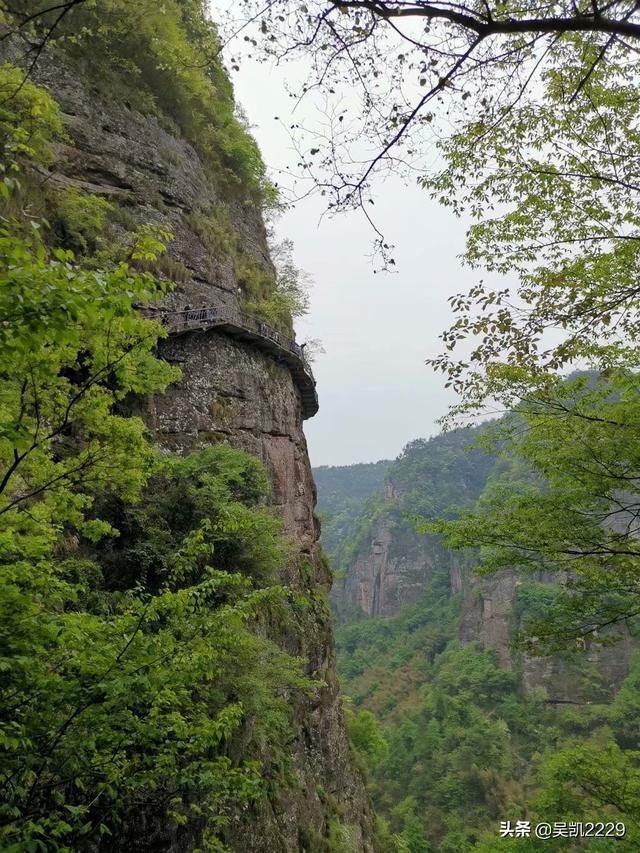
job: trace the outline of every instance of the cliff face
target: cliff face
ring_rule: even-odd
[[[368,503],[352,525],[354,532],[348,545],[340,548],[339,553],[345,555],[340,566],[345,572],[342,588],[334,590],[334,600],[340,612],[340,600],[373,616],[394,616],[403,607],[420,601],[435,572],[448,572],[452,595],[462,590],[463,576],[468,560],[464,554],[444,549],[438,536],[417,534],[414,524],[407,520],[407,516],[436,517],[446,514],[452,505],[472,506],[477,499],[494,464],[494,460],[478,449],[468,449],[474,436],[472,430],[464,429],[438,436],[429,440],[419,439],[407,445],[400,457],[388,465],[384,484]]]
[[[538,688],[544,689],[548,702],[580,704],[593,701],[596,695],[612,695],[618,689],[629,672],[632,655],[637,647],[627,630],[620,630],[620,640],[613,646],[597,646],[588,642],[576,650],[583,653],[575,661],[557,656],[535,657],[523,652],[516,655],[511,648],[513,634],[517,626],[517,602],[518,588],[522,582],[515,574],[506,572],[492,577],[484,578],[468,574],[465,580],[463,606],[458,637],[464,642],[478,641],[484,648],[495,650],[500,665],[509,669],[517,667],[521,673],[523,690],[528,691]],[[535,579],[542,583],[553,583],[555,579],[550,575],[541,574]]]
[[[355,851],[373,851],[372,816],[361,776],[353,769],[337,687],[329,610],[325,599],[332,579],[317,547],[318,527],[314,517],[315,491],[303,432],[301,395],[287,366],[248,343],[212,329],[185,333],[163,341],[160,354],[181,366],[184,379],[164,396],[141,403],[148,423],[162,447],[181,452],[224,440],[263,459],[272,479],[272,504],[280,510],[292,548],[291,560],[283,570],[283,580],[308,593],[312,603],[305,625],[278,637],[290,652],[308,658],[308,671],[326,685],[314,696],[295,706],[295,738],[290,747],[294,770],[290,785],[261,802],[251,814],[237,815],[227,843],[238,852],[323,850],[330,820],[338,820],[348,833]],[[89,83],[59,55],[51,55],[39,66],[37,82],[47,87],[61,107],[69,137],[57,149],[57,165],[45,179],[113,201],[117,214],[110,225],[116,238],[120,229],[146,223],[169,226],[174,234],[164,272],[178,284],[165,303],[170,310],[218,305],[236,309],[240,293],[232,259],[223,251],[213,252],[202,222],[213,217],[220,200],[207,168],[193,147],[157,115],[146,115]],[[251,200],[236,199],[224,206],[244,253],[267,269],[271,267],[262,217]],[[192,849],[197,841],[176,847],[171,839],[138,840],[135,849]]]
[[[66,56],[56,53],[38,67],[36,80],[48,88],[60,105],[68,134],[68,141],[57,146],[58,160],[55,171],[47,178],[89,194],[96,194],[115,204],[118,213],[112,226],[116,236],[140,224],[168,225],[173,233],[165,271],[176,285],[165,301],[166,308],[179,309],[214,304],[237,308],[240,289],[234,273],[232,256],[222,248],[212,252],[211,242],[222,235],[206,236],[223,201],[209,171],[196,150],[162,114],[141,114],[129,101],[111,97],[82,73]],[[244,253],[266,267],[271,267],[262,217],[251,199],[237,198],[223,202],[231,225],[236,231]]]
[[[149,421],[163,445],[179,452],[222,439],[263,459],[271,476],[274,504],[282,513],[286,531],[297,553],[285,570],[283,580],[301,589],[328,591],[332,580],[317,548],[318,529],[313,512],[315,493],[301,421],[301,404],[289,370],[274,363],[270,357],[215,332],[187,334],[168,341],[162,350],[171,361],[179,361],[183,370],[183,383],[149,403]],[[356,850],[371,850],[371,817],[361,778],[352,768],[335,674],[335,663],[329,611],[317,597],[315,608],[303,630],[285,637],[287,650],[310,660],[308,671],[328,685],[316,697],[297,708],[297,740],[292,746],[297,776],[294,786],[278,799],[262,806],[256,818],[247,823],[245,815],[237,824],[237,833],[229,840],[237,851],[313,850],[313,834],[323,835],[327,820],[327,803],[340,811],[342,821],[351,828]]]
[[[608,695],[616,691],[629,672],[630,660],[636,646],[628,633],[623,632],[620,642],[612,646],[585,646],[577,664],[559,657],[536,657],[513,650],[513,638],[518,626],[518,591],[523,579],[514,573],[506,572],[486,577],[475,574],[477,559],[472,553],[449,551],[436,535],[418,535],[413,524],[403,516],[402,508],[407,506],[408,493],[403,484],[388,480],[383,493],[381,509],[373,513],[347,566],[343,583],[333,591],[334,607],[339,614],[353,607],[372,616],[393,617],[404,607],[421,602],[435,575],[447,577],[451,595],[460,595],[460,615],[457,637],[464,643],[478,642],[483,648],[494,650],[501,667],[520,671],[524,691],[543,689],[549,703],[582,703],[594,700],[594,689]],[[449,473],[434,469],[434,479],[421,485],[423,494],[459,488]],[[470,490],[458,489],[464,500],[479,496],[483,483],[481,476]],[[541,583],[551,583],[558,580],[549,574],[530,578]],[[434,440],[434,449],[425,451],[439,456],[441,451]],[[390,477],[397,473],[392,467]]]
[[[461,588],[462,562],[460,555],[444,549],[435,536],[418,536],[411,524],[396,516],[385,514],[372,524],[368,537],[369,541],[350,564],[345,576],[343,590],[339,593],[351,605],[372,616],[394,616],[405,606],[417,603],[421,598],[434,572],[446,567],[451,579],[451,592],[459,592]],[[398,498],[397,490],[393,487],[385,492],[385,498],[390,504]]]

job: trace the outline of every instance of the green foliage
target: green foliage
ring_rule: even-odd
[[[415,812],[415,800],[407,798],[394,810],[396,817],[402,818],[403,830],[392,838],[393,850],[397,853],[430,853],[431,847],[426,837],[422,822]]]
[[[480,447],[484,429],[475,430],[466,428],[453,431],[435,436],[427,440],[419,439],[409,442],[387,474],[387,480],[395,486],[400,495],[400,506],[403,512],[428,518],[447,516],[475,503],[495,463],[495,457]]]
[[[374,770],[385,757],[388,750],[388,745],[376,718],[369,710],[363,709],[356,714],[348,710],[347,717],[347,723],[351,744],[358,753],[364,757],[368,769]]]
[[[546,755],[540,769],[541,792],[535,805],[537,812],[554,818],[569,814],[589,821],[592,814],[598,814],[601,820],[626,819],[627,831],[625,838],[625,849],[636,849],[640,839],[640,831],[637,825],[637,816],[640,803],[640,754],[636,751],[622,751],[610,734],[603,730],[585,742],[566,746],[555,752]]]
[[[255,260],[239,256],[236,263],[236,272],[238,283],[242,293],[241,304],[244,310],[262,317],[266,321],[277,318],[272,317],[273,312],[270,305],[270,298],[275,288],[275,276],[274,272]]]
[[[159,256],[163,254],[166,243],[173,238],[172,230],[167,226],[159,226],[147,223],[147,224],[138,225],[131,237],[130,256],[132,260],[137,261],[156,262]]]
[[[451,297],[458,318],[443,338],[448,351],[433,361],[464,396],[456,412],[475,411],[489,399],[499,399],[508,407],[523,398],[544,393],[555,372],[584,359],[596,369],[636,363],[635,343],[638,334],[636,273],[638,242],[637,187],[630,176],[635,169],[639,117],[634,78],[624,49],[607,54],[607,61],[597,61],[583,80],[584,70],[594,60],[595,45],[578,37],[554,43],[549,65],[536,86],[510,106],[498,108],[491,98],[484,100],[478,116],[441,144],[446,166],[438,175],[423,180],[434,196],[457,211],[469,210],[476,221],[469,231],[466,259],[470,265],[518,276],[518,308],[512,294],[479,284],[467,294]],[[460,359],[455,351],[459,342],[469,338],[475,339],[471,357]],[[545,346],[544,333],[551,325],[561,331],[553,345]],[[603,147],[599,144],[604,136],[611,143]]]
[[[339,657],[339,672],[344,677],[346,691],[358,705],[364,702],[381,717],[395,716],[398,703],[403,707],[414,702],[424,680],[426,668],[445,647],[453,635],[461,601],[451,594],[447,569],[439,569],[427,583],[421,601],[393,617],[372,619],[366,618],[336,627],[336,641]],[[394,679],[388,677],[389,671],[394,673]]]
[[[617,696],[605,698],[580,645],[573,659],[565,660],[563,671],[575,681],[575,705],[556,705],[553,711],[540,690],[522,696],[518,672],[499,668],[492,652],[457,644],[460,602],[451,593],[447,553],[434,550],[433,539],[423,543],[436,564],[421,601],[391,618],[350,617],[336,629],[339,669],[346,694],[352,698],[357,717],[369,711],[352,735],[368,772],[370,791],[382,822],[385,851],[436,850],[451,853],[495,850],[498,843],[524,850],[568,849],[566,839],[498,841],[499,820],[624,821],[629,827],[627,841],[590,841],[593,850],[635,849],[637,751],[639,742],[637,661]],[[549,563],[542,564],[526,547],[535,536],[553,536],[566,545],[577,529],[569,514],[583,515],[583,531],[592,529],[594,515],[574,499],[577,486],[603,495],[603,478],[635,470],[620,449],[630,450],[634,422],[621,419],[626,405],[637,396],[632,377],[626,383],[612,375],[604,386],[592,375],[576,376],[558,399],[564,407],[551,410],[531,405],[479,435],[485,453],[477,455],[473,468],[461,436],[448,446],[438,441],[411,443],[386,477],[396,488],[396,503],[408,495],[409,505],[420,506],[425,518],[447,512],[449,521],[421,523],[445,535],[458,547],[479,546],[484,567],[509,569],[525,562],[528,571],[516,587],[513,624],[546,644],[550,633],[567,632],[566,595],[575,595],[599,608],[613,606],[605,596],[549,583]],[[382,760],[367,761],[368,736],[379,731],[388,749]],[[596,401],[618,425],[617,442],[610,447],[611,432],[605,429]],[[634,494],[623,495],[619,479],[612,511],[633,506]],[[629,549],[627,523],[635,517],[629,508],[616,532]],[[571,495],[562,490],[551,504],[547,496],[571,473]],[[392,513],[379,502],[374,520],[388,524]],[[498,564],[489,563],[497,556],[490,535],[507,544]],[[512,437],[535,450],[535,455],[517,455]],[[401,549],[402,526],[392,528],[394,547]],[[600,534],[610,547],[615,531],[603,530]],[[341,549],[356,534],[352,528],[338,545]],[[624,776],[628,777],[628,796],[620,796]],[[571,560],[590,559],[584,547]],[[482,538],[469,538],[468,530],[482,530]],[[602,566],[615,566],[602,551]],[[454,507],[458,495],[463,513]]]
[[[391,463],[385,459],[376,463],[345,466],[321,466],[313,469],[313,474],[318,490],[318,502],[317,507],[322,525],[322,544],[334,567],[341,570],[344,564],[341,554],[343,544],[346,540],[367,499],[372,495],[382,491],[385,472]]]
[[[16,630],[24,619],[44,566],[31,564],[29,586],[14,576],[8,590],[19,589],[22,597],[3,596],[4,685],[11,700],[5,708],[3,777],[10,793],[4,804],[6,850],[37,838],[83,847],[107,828],[111,845],[126,846],[128,812],[140,808],[173,826],[204,820],[212,842],[223,830],[230,811],[264,793],[267,780],[277,778],[285,771],[290,708],[281,691],[307,690],[298,662],[253,632],[251,625],[283,607],[285,591],[265,585],[265,553],[278,548],[275,520],[267,530],[261,518],[250,524],[257,491],[264,485],[264,472],[256,459],[222,446],[181,459],[164,459],[136,504],[128,507],[118,492],[102,496],[102,508],[111,505],[112,514],[100,513],[111,525],[123,519],[121,551],[81,539],[72,548],[84,558],[49,559],[48,585],[58,591],[54,601],[37,601],[42,637],[28,629]],[[239,551],[245,558],[243,573],[217,568]],[[128,574],[133,557],[146,559],[138,574]],[[184,506],[174,500],[179,493],[187,497]],[[265,754],[262,768],[256,759]]]
[[[377,530],[383,529],[391,536],[396,550],[418,552],[424,547],[437,561],[446,560],[438,537],[431,536],[426,544],[416,535],[415,522],[443,514],[454,515],[462,508],[473,506],[495,464],[495,457],[478,446],[484,431],[467,429],[410,442],[395,461],[315,470],[319,488],[319,506],[322,524],[322,542],[339,574],[346,572],[356,559],[367,554]],[[334,598],[334,608],[339,619],[355,617],[337,594]]]
[[[361,463],[344,466],[320,466],[313,469],[314,479],[318,487],[318,509],[324,513],[331,513],[340,509],[344,501],[354,498],[363,501],[374,493],[381,491],[383,487],[386,471],[392,463],[388,460],[382,460],[375,463]]]
[[[239,236],[236,229],[231,221],[227,208],[222,205],[217,205],[206,211],[193,211],[185,215],[185,220],[199,237],[215,258],[225,255],[235,258],[240,249],[239,242]]]
[[[72,10],[55,30],[53,42],[68,51],[74,60],[82,60],[99,85],[115,87],[124,101],[128,98],[142,111],[158,111],[177,126],[210,165],[220,187],[231,195],[250,193],[258,205],[273,204],[273,190],[266,179],[264,166],[257,146],[236,109],[231,85],[219,57],[220,47],[216,29],[208,19],[206,5],[200,0],[168,0],[160,6],[152,0],[145,0],[133,5],[123,0],[88,0]],[[47,26],[48,20],[38,20],[33,26]]]
[[[0,172],[3,176],[4,188],[0,193],[5,200],[8,198],[8,189],[12,188],[11,174],[19,171],[22,164],[28,162],[46,165],[50,163],[52,158],[50,143],[56,138],[62,136],[63,129],[57,105],[45,91],[28,81],[24,81],[24,71],[8,64],[0,66]]]
[[[308,288],[310,284],[310,276],[296,266],[293,260],[293,241],[285,239],[279,242],[275,242],[272,231],[269,235],[269,249],[276,273],[275,290],[271,298],[272,307],[270,309],[275,317],[282,316],[281,323],[288,318],[294,320],[305,315],[309,309],[309,303]]]
[[[269,490],[265,472],[258,459],[241,454],[224,444],[198,451],[185,458],[171,457],[158,463],[148,483],[146,492],[133,508],[117,505],[107,506],[109,514],[118,518],[119,537],[101,545],[101,559],[114,583],[128,587],[141,583],[154,590],[161,588],[168,573],[179,570],[174,543],[197,529],[199,545],[207,548],[214,555],[217,569],[244,574],[260,584],[272,580],[286,556],[279,522],[270,510],[260,504]],[[191,554],[186,553],[185,577],[192,577]]]
[[[41,179],[34,187],[33,169],[49,165],[53,157],[51,145],[55,140],[63,138],[63,128],[58,106],[43,89],[24,79],[24,71],[8,64],[0,66],[0,208],[5,224],[10,221],[13,229],[21,228],[26,223],[42,224],[44,194]]]
[[[349,826],[342,823],[336,818],[332,818],[329,822],[328,831],[328,838],[327,853],[356,853],[356,844],[353,831]]]
[[[480,546],[483,571],[517,568],[525,573],[554,572],[561,583],[556,596],[548,598],[548,606],[529,614],[527,629],[529,647],[548,652],[590,642],[607,643],[616,639],[607,626],[624,623],[627,630],[636,631],[640,603],[637,592],[637,558],[635,475],[640,457],[637,441],[640,405],[635,373],[611,370],[599,382],[582,375],[557,386],[555,395],[520,406],[517,420],[504,422],[505,452],[529,470],[525,477],[504,473],[491,482],[476,511],[457,520],[432,524],[431,529],[445,534],[452,547]]]
[[[187,266],[169,255],[163,254],[155,261],[148,262],[146,265],[138,264],[142,267],[147,266],[150,271],[166,280],[175,284],[185,284],[192,281],[192,272]]]
[[[389,734],[389,754],[376,773],[376,797],[385,812],[403,794],[414,799],[422,828],[432,840],[441,841],[446,850],[446,835],[464,827],[465,835],[472,835],[479,824],[493,816],[504,797],[503,785],[512,775],[513,757],[510,740],[514,731],[523,725],[510,699],[515,685],[513,676],[498,668],[491,653],[478,650],[471,646],[463,649],[450,648],[434,662],[422,699]],[[392,815],[392,826],[405,831],[407,827],[396,810]]]
[[[201,849],[221,851],[230,818],[291,781],[292,707],[296,694],[313,692],[316,685],[302,675],[303,663],[266,637],[300,617],[304,602],[276,583],[276,573],[289,556],[279,520],[266,507],[268,480],[259,461],[223,445],[182,458],[158,455],[142,420],[129,415],[133,400],[164,391],[181,373],[155,356],[161,325],[142,319],[136,308],[156,302],[168,289],[145,269],[175,279],[180,270],[161,256],[172,233],[163,226],[136,224],[117,246],[106,241],[106,225],[114,210],[108,201],[70,188],[40,187],[38,167],[50,164],[50,143],[63,134],[57,105],[17,69],[1,68],[0,146],[3,216],[0,226],[0,706],[0,848],[11,853],[26,850],[127,850],[139,845],[139,823],[150,828],[149,846],[165,847],[196,839]],[[270,198],[256,146],[234,116],[230,87],[214,55],[215,39],[199,3],[131,4],[79,3],[55,31],[55,42],[78,59],[89,56],[103,86],[133,71],[133,86],[157,94],[161,110],[171,110],[185,135],[200,135],[201,152],[216,166],[225,192],[248,191],[257,205]],[[195,47],[210,50],[213,64],[206,73],[195,64]],[[116,75],[105,67],[122,50]]]
[[[369,731],[378,735],[380,725],[387,750],[382,760],[370,765],[370,790],[378,813],[383,817],[381,835],[388,851],[495,851],[499,823],[502,819],[541,821],[583,820],[624,821],[629,828],[626,842],[615,841],[616,847],[594,846],[595,850],[635,849],[637,744],[637,664],[612,705],[590,705],[550,712],[537,695],[520,696],[517,675],[499,668],[492,653],[471,645],[460,647],[451,640],[444,651],[432,653],[425,662],[423,646],[415,642],[410,665],[416,675],[414,692],[408,695],[405,674],[393,660],[395,650],[407,642],[409,609],[391,620],[374,619],[339,629],[339,659],[343,663],[362,651],[363,674],[354,677],[346,674],[345,687],[379,722],[371,721],[365,710],[360,710],[364,725],[354,733],[367,744]],[[385,713],[378,698],[381,692],[401,693],[400,709]],[[541,841],[523,840],[512,844],[520,850],[542,850]],[[371,691],[358,696],[359,686],[365,678],[373,682]],[[386,638],[374,647],[365,638],[376,633]],[[428,624],[432,632],[438,619],[437,609],[429,614]],[[566,850],[566,840],[558,839],[544,844]],[[350,636],[352,651],[344,650],[344,636]],[[455,633],[455,619],[447,628],[450,638]]]
[[[636,654],[633,660],[630,672],[623,685],[616,695],[611,708],[610,722],[618,742],[624,749],[638,750],[640,746],[640,655]]]
[[[107,217],[114,207],[107,200],[95,195],[87,195],[74,188],[67,188],[54,195],[53,210],[50,220],[56,244],[68,249],[77,254],[93,254],[99,248]]]
[[[273,270],[239,252],[235,255],[235,271],[242,294],[241,301],[242,308],[290,337],[293,337],[293,320],[305,314],[308,309],[308,297],[306,291],[306,277],[294,264],[292,258],[292,244],[289,240],[279,244],[271,243],[270,249],[274,264]]]
[[[123,263],[104,269],[89,257],[80,267],[69,250],[48,250],[35,227],[27,238],[0,229],[0,373],[0,766],[0,845],[3,850],[129,849],[136,829],[131,815],[142,815],[166,840],[184,832],[201,834],[206,849],[219,850],[229,816],[273,787],[289,782],[290,695],[312,688],[301,674],[301,664],[264,636],[266,624],[284,624],[299,605],[272,579],[286,554],[279,523],[262,504],[267,490],[266,472],[258,461],[228,447],[209,448],[184,459],[155,456],[142,420],[124,415],[130,397],[160,392],[180,373],[153,355],[162,327],[139,317],[133,306],[149,304],[163,293],[163,285]],[[143,231],[132,250],[132,257],[154,258],[158,234]]]
[[[293,245],[289,240],[278,244],[270,241],[270,254],[275,266],[265,265],[264,260],[258,260],[244,250],[241,236],[232,221],[227,207],[221,204],[206,211],[197,211],[189,214],[184,218],[198,235],[214,259],[226,256],[230,258],[239,288],[241,309],[262,320],[289,337],[294,337],[293,320],[305,314],[308,309],[308,297],[306,291],[306,276],[294,264],[292,258]]]
[[[0,343],[3,379],[1,388],[0,449],[6,468],[1,484],[0,511],[9,516],[33,497],[46,494],[47,500],[39,504],[40,521],[64,507],[65,516],[79,524],[88,498],[73,492],[73,485],[89,476],[96,488],[108,482],[132,495],[139,486],[146,462],[134,455],[132,473],[127,473],[127,460],[143,436],[142,422],[110,414],[111,407],[127,395],[165,387],[178,373],[151,355],[161,328],[138,317],[132,310],[133,303],[145,304],[158,297],[160,289],[151,277],[135,275],[124,264],[107,273],[86,271],[75,266],[72,254],[56,249],[50,256],[35,230],[30,240],[14,239],[5,228],[0,231],[0,255],[3,272],[0,291],[1,312],[6,321],[0,330]]]

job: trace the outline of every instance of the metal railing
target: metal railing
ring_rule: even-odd
[[[304,346],[289,338],[259,319],[240,311],[221,306],[196,308],[179,311],[172,311],[159,308],[142,308],[141,313],[151,319],[159,320],[174,334],[183,331],[202,329],[219,325],[228,325],[274,342],[279,348],[296,356],[300,361],[305,372],[315,386],[315,381],[311,367],[304,353]]]

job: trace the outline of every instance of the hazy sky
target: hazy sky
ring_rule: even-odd
[[[424,360],[440,351],[438,336],[453,319],[446,298],[476,282],[480,275],[462,267],[458,257],[464,247],[464,224],[434,202],[418,187],[406,187],[399,179],[377,184],[375,209],[386,236],[396,247],[397,274],[376,273],[370,257],[372,233],[361,215],[354,213],[320,220],[325,207],[319,196],[300,203],[278,221],[278,233],[295,241],[295,262],[313,277],[310,315],[297,324],[297,339],[320,338],[326,353],[317,355],[314,365],[320,400],[320,412],[305,424],[312,464],[347,464],[395,457],[408,441],[440,431],[434,421],[444,413],[453,396],[444,389],[444,378],[427,367]],[[244,108],[272,175],[297,159],[284,126],[304,118],[307,125],[314,122],[313,112],[290,114],[294,102],[285,94],[285,75],[297,73],[295,68],[269,68],[245,59],[239,72],[232,73],[237,99]]]

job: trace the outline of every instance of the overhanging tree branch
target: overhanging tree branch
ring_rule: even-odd
[[[363,9],[384,20],[422,18],[432,21],[444,21],[475,33],[482,39],[495,35],[511,35],[529,33],[557,33],[588,32],[614,34],[640,39],[640,24],[627,20],[640,7],[638,3],[631,4],[631,9],[620,19],[593,14],[587,15],[576,10],[573,15],[529,17],[519,19],[511,15],[505,18],[497,5],[493,10],[487,3],[485,14],[458,11],[460,7],[452,3],[417,3],[413,4],[397,3],[379,3],[368,0],[336,0],[331,4],[339,9]],[[624,5],[617,2],[616,7]]]

